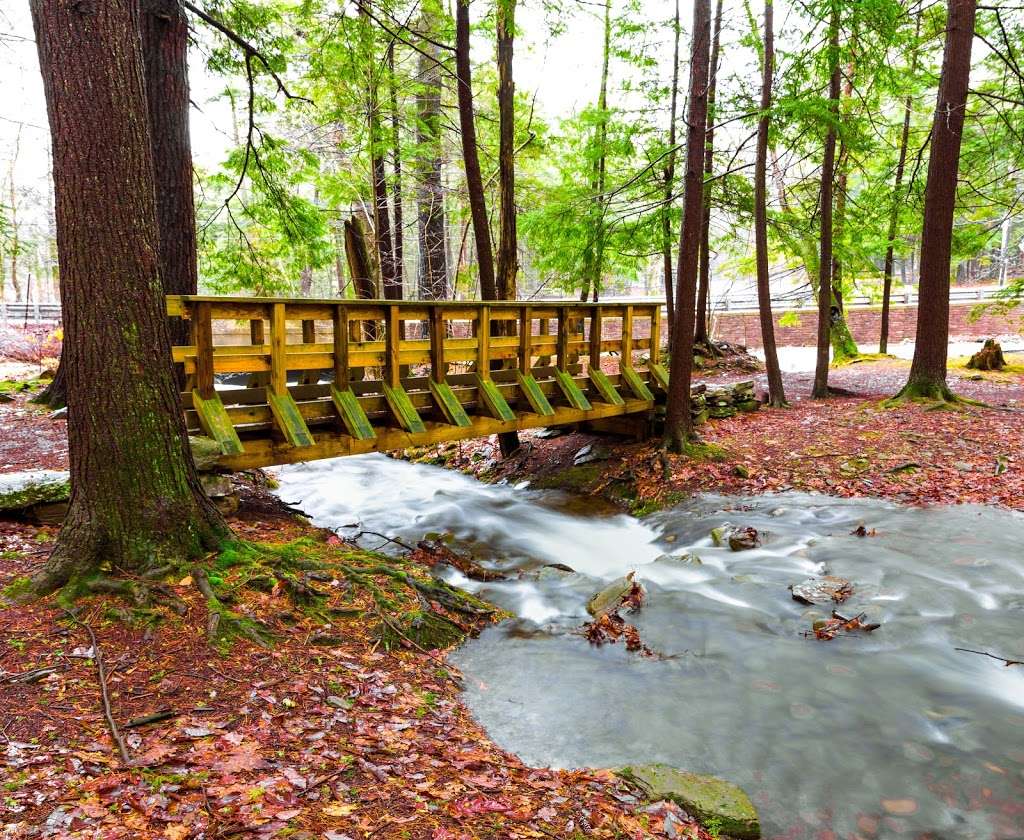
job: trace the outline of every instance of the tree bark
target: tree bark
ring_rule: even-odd
[[[907,383],[900,393],[901,397],[953,399],[946,383],[949,323],[949,297],[951,246],[961,143],[971,68],[971,55],[977,4],[974,0],[949,0],[944,55],[932,132],[922,231],[918,312],[915,351]]]
[[[699,274],[694,344],[709,345],[708,316],[710,289],[710,250],[709,243],[710,231],[711,187],[705,186],[699,265]],[[705,161],[704,172],[709,180],[714,168],[714,136],[715,106],[720,47],[720,38],[723,4],[722,0],[718,0],[716,7],[709,72],[708,107],[708,127],[706,137]]]
[[[518,270],[518,253],[515,196],[514,100],[513,55],[516,0],[498,0],[497,25],[498,104],[499,118],[499,239],[496,274],[497,297],[502,300],[513,300],[516,296],[516,277]]]
[[[887,244],[883,269],[883,288],[879,348],[879,353],[887,354],[890,316],[890,302],[893,274],[895,241],[898,229],[900,208],[902,201],[902,184],[904,176],[909,142],[909,135],[913,104],[913,98],[909,93],[904,102],[904,113],[896,171],[894,177],[893,195],[887,235]],[[910,73],[912,77],[916,73],[918,56],[917,39],[920,34],[920,18],[919,16],[915,33],[915,47],[911,57]]]
[[[469,0],[456,0],[456,46],[455,50],[459,121],[467,190],[474,232],[481,298],[485,300],[494,300],[498,298],[494,265],[493,248],[486,206],[485,194],[478,154],[473,97],[470,55],[470,37]]]
[[[673,239],[672,235],[671,212],[675,183],[678,87],[679,79],[680,17],[679,0],[675,0],[673,68],[668,144],[669,148],[664,171],[665,192],[661,216],[662,226],[662,238],[663,276],[666,299],[668,334],[668,346],[671,347],[672,339],[671,333],[674,322],[674,300],[672,254]]]
[[[200,487],[188,444],[183,415],[170,364],[170,340],[159,273],[158,228],[142,59],[137,0],[109,0],[103,3],[68,3],[63,0],[32,0],[31,5],[53,145],[53,170],[65,330],[64,348],[69,400],[69,449],[72,490],[69,510],[49,560],[32,576],[31,591],[39,596],[104,567],[136,574],[150,567],[200,558],[227,534],[223,520]]]
[[[404,288],[404,232],[403,209],[402,167],[401,154],[399,101],[395,76],[394,50],[395,46],[393,40],[389,45],[387,54],[389,73],[389,86],[391,118],[392,166],[393,175],[392,186],[392,201],[394,221],[394,229],[393,242],[395,282],[400,289]]]
[[[367,32],[365,43],[368,57],[367,94],[368,151],[370,156],[373,199],[373,215],[374,241],[379,263],[383,298],[399,300],[403,298],[403,288],[397,281],[389,212],[386,175],[384,158],[385,152],[385,141],[381,125],[378,89],[378,82],[368,10],[366,6],[367,0],[360,0],[359,7]]]
[[[812,393],[812,398],[828,398],[828,377],[831,326],[832,289],[833,185],[836,143],[836,125],[840,95],[839,32],[838,0],[832,0],[832,9],[829,27],[828,49],[830,54],[829,98],[831,119],[825,135],[820,192],[820,243],[819,266],[817,354],[814,383]]]
[[[782,408],[786,402],[775,340],[770,288],[767,229],[767,165],[774,62],[773,0],[765,0],[761,108],[758,129],[755,170],[754,196],[756,265],[760,323],[768,383],[769,405]]]
[[[418,194],[419,267],[418,286],[420,298],[430,300],[446,299],[448,295],[448,272],[446,246],[441,125],[442,80],[439,62],[440,49],[425,39],[420,45],[419,74],[419,86],[416,97],[418,117],[417,142]],[[425,11],[421,17],[421,30],[428,33],[436,29],[434,17]]]
[[[692,374],[696,287],[703,212],[703,163],[706,139],[709,58],[711,18],[709,0],[694,0],[687,125],[688,127],[683,220],[681,225],[679,254],[677,263],[676,308],[668,394],[666,408],[665,446],[670,452],[683,453],[694,433],[690,408],[690,387]]]

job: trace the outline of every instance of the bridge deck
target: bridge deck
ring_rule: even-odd
[[[429,302],[316,300],[236,297],[168,296],[168,314],[190,321],[191,345],[173,347],[173,360],[184,365],[187,386],[182,401],[189,431],[209,435],[221,445],[223,465],[238,469],[399,448],[541,426],[568,424],[653,411],[656,393],[668,384],[659,356],[661,306],[660,302],[591,304],[572,302]],[[216,343],[215,322],[249,322],[250,345]],[[244,386],[220,384],[216,380],[230,375],[243,376]]]

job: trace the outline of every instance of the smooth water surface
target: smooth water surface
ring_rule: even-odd
[[[466,701],[494,739],[532,764],[572,767],[659,761],[728,778],[746,788],[760,810],[767,838],[856,837],[1024,838],[1024,668],[954,649],[959,646],[1024,660],[1024,516],[981,507],[915,509],[874,500],[844,500],[798,493],[744,498],[707,496],[640,521],[599,507],[596,512],[565,494],[482,484],[457,473],[371,455],[279,468],[281,498],[298,504],[320,524],[350,533],[362,527],[413,542],[428,532],[450,531],[485,564],[508,571],[513,580],[486,585],[448,576],[519,616],[487,631],[452,656],[467,678]],[[585,602],[604,583],[633,569],[650,594],[645,609],[629,618],[664,659],[642,659],[617,645],[595,648],[574,632],[586,619]],[[828,608],[809,608],[793,601],[786,586],[825,572],[853,580],[857,592],[841,611],[865,613],[883,626],[874,633],[821,642],[802,635]],[[763,548],[738,553],[712,547],[708,531],[724,522],[755,527],[766,535]],[[530,571],[556,561],[574,568],[575,576]],[[877,535],[859,538],[850,534],[861,522]],[[698,554],[699,566],[666,555]]]

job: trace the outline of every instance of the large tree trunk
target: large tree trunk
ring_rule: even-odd
[[[497,43],[499,138],[499,241],[497,257],[496,283],[498,299],[513,300],[516,296],[516,277],[518,270],[518,256],[515,193],[514,100],[513,60],[516,0],[499,0],[497,16]]]
[[[671,333],[674,322],[674,300],[672,254],[673,241],[671,219],[675,182],[678,89],[679,77],[680,17],[679,0],[675,1],[673,36],[674,43],[669,132],[668,139],[668,153],[664,170],[664,202],[661,210],[663,281],[666,298],[668,332],[668,346],[671,347],[672,339]]]
[[[904,176],[909,142],[909,135],[913,104],[913,98],[909,93],[904,102],[904,115],[899,148],[897,165],[894,178],[893,194],[887,236],[887,242],[883,270],[883,286],[879,350],[881,354],[887,353],[890,315],[890,302],[893,273],[895,239],[897,234],[899,221],[899,212],[902,202],[902,184]],[[911,57],[910,76],[916,74],[918,53],[916,44],[920,33],[920,17],[918,17],[915,34],[915,47]]]
[[[420,44],[419,85],[416,98],[417,110],[418,226],[420,244],[418,286],[420,299],[440,300],[448,297],[448,270],[447,265],[441,128],[440,124],[442,89],[441,69],[439,64],[440,48],[425,40]],[[436,30],[436,19],[426,11],[421,17],[421,31],[430,33]]]
[[[469,0],[456,0],[456,74],[459,121],[468,196],[474,232],[481,298],[485,300],[495,300],[498,296],[495,276],[493,248],[487,212],[483,181],[479,162],[475,123],[470,55],[470,35]]]
[[[694,344],[709,345],[709,332],[708,315],[710,292],[710,234],[711,186],[706,185],[704,195],[704,207],[701,225],[701,239]],[[710,180],[714,167],[714,139],[715,105],[720,46],[720,39],[723,2],[718,0],[716,7],[709,72],[708,99],[708,125],[706,141],[704,169],[706,178]]]
[[[397,280],[389,212],[385,163],[386,143],[381,124],[378,89],[377,65],[373,55],[373,37],[366,4],[369,0],[360,0],[359,7],[366,29],[365,44],[369,58],[367,77],[367,101],[368,149],[370,159],[373,200],[373,223],[375,248],[380,269],[382,292],[385,299],[403,299],[403,289]]]
[[[947,399],[953,398],[946,384],[949,318],[950,259],[960,151],[971,65],[971,56],[976,10],[976,0],[949,0],[945,47],[932,133],[922,232],[918,312],[915,350],[908,381],[899,396]]]
[[[773,0],[765,0],[761,109],[758,125],[754,194],[756,266],[760,323],[768,383],[769,405],[782,408],[786,403],[775,340],[770,288],[767,228],[767,165],[774,62]]]
[[[696,287],[703,212],[703,164],[706,138],[709,54],[711,30],[710,0],[694,0],[689,90],[687,150],[684,192],[684,212],[680,235],[680,247],[677,265],[676,308],[666,413],[665,446],[672,452],[683,453],[693,433],[690,405],[690,391],[693,357]]]
[[[518,255],[515,195],[514,96],[513,60],[516,0],[499,0],[497,18],[498,105],[499,117],[499,241],[497,257],[496,280],[497,297],[502,300],[513,300],[517,297],[516,278],[518,270]],[[499,447],[502,455],[507,457],[520,447],[518,432],[507,432],[498,435]]]
[[[392,192],[392,201],[394,220],[393,250],[395,282],[399,289],[404,288],[404,232],[403,209],[402,168],[401,156],[399,100],[396,83],[394,55],[395,45],[393,41],[388,46],[389,89],[391,116],[392,166],[393,171]]]
[[[220,542],[227,528],[201,489],[190,454],[181,407],[170,364],[170,341],[160,278],[155,192],[142,64],[137,0],[109,0],[101,4],[72,4],[59,0],[32,0],[31,5],[53,143],[53,163],[69,401],[69,447],[72,487],[69,511],[48,562],[32,577],[32,592],[42,595],[103,567],[136,574],[148,568],[198,558]]]
[[[829,395],[828,384],[829,354],[832,317],[832,291],[833,183],[835,163],[836,138],[835,121],[838,117],[838,108],[840,96],[839,29],[838,0],[832,0],[832,10],[829,28],[828,46],[830,57],[829,97],[833,120],[829,125],[825,136],[820,191],[820,232],[817,352],[815,375],[812,393],[813,398],[825,398]]]
[[[860,353],[845,316],[845,291],[842,269],[842,263],[833,246],[832,275],[831,279],[832,297],[830,336],[833,363],[856,357]],[[848,182],[849,155],[844,142],[840,142],[837,158],[837,191],[835,197],[834,226],[833,241],[841,239],[845,223]],[[848,103],[853,93],[854,68],[852,62],[848,68],[839,109],[845,116],[844,102]]]

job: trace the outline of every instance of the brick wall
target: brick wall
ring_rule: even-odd
[[[1017,309],[1005,314],[988,311],[977,320],[970,320],[969,316],[977,303],[950,304],[950,336],[963,339],[978,339],[1024,332],[1024,311]],[[752,347],[761,347],[759,316],[756,312],[732,312],[716,315],[712,329],[716,338]],[[781,326],[778,321],[786,313],[774,312],[776,342],[780,346],[812,346],[816,343],[817,315],[815,310],[805,309],[797,312],[798,322],[789,326]],[[847,319],[855,339],[863,344],[877,344],[880,329],[881,307],[862,307],[847,310]],[[891,342],[914,339],[916,330],[917,306],[891,306],[889,338]]]

